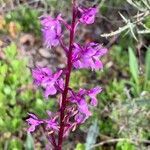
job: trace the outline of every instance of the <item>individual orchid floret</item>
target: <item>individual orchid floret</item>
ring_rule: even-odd
[[[32,70],[32,74],[34,81],[35,84],[39,86],[39,85],[43,87],[45,90],[44,95],[47,99],[49,95],[55,95],[57,91],[57,87],[59,86],[56,86],[57,83],[60,78],[61,74],[62,74],[62,70],[59,71],[53,74],[52,75],[52,71],[50,69],[46,68],[37,68]]]
[[[44,44],[46,47],[51,48],[52,46],[56,47],[59,43],[59,39],[61,35],[61,25],[58,19],[57,18],[55,19],[50,16],[42,16],[41,18],[42,32],[43,36]]]
[[[49,130],[49,133],[54,133],[52,132],[57,131],[59,130],[58,121],[57,122],[58,116],[56,115],[57,116],[52,116],[52,113],[49,111],[47,111],[49,118],[47,119],[43,119],[41,120],[37,118],[34,114],[29,114],[30,118],[27,119],[27,121],[30,126],[28,130],[28,132],[34,132],[36,128],[37,127],[42,124],[43,124],[43,127],[46,127],[47,130]]]
[[[89,110],[88,103],[87,105],[86,99],[80,99],[77,104],[79,112],[80,113],[84,116],[85,120],[91,116],[92,114]]]
[[[87,92],[89,97],[90,97],[91,100],[90,103],[92,106],[97,106],[97,102],[98,104],[96,96],[100,93],[102,92],[102,88],[97,86],[98,87],[96,87],[92,89]]]
[[[52,71],[47,67],[42,68],[38,67],[39,68],[32,69],[32,76],[34,80],[34,84],[38,86],[42,84],[43,80],[49,76],[53,75],[52,74]]]
[[[81,18],[79,20],[80,22],[86,24],[90,24],[94,23],[96,14],[98,12],[96,7],[92,7],[88,8],[78,8],[81,14]]]
[[[36,127],[45,122],[43,122],[43,121],[38,119],[34,114],[29,114],[30,118],[27,119],[27,121],[30,127],[28,129],[29,134],[30,133],[35,131]]]
[[[80,89],[78,93],[73,92],[75,91],[70,90],[70,96],[71,94],[70,98],[69,98],[72,103],[76,103],[77,105],[78,113],[76,113],[75,118],[76,122],[79,123],[84,123],[87,118],[90,118],[88,117],[92,115],[93,114],[89,111],[89,107],[86,98],[89,97],[90,99],[90,105],[95,106],[97,105],[97,100],[96,96],[102,91],[102,88],[97,86],[97,87],[94,88],[89,90],[81,89]]]
[[[79,112],[74,116],[76,117],[74,117],[76,124],[81,124],[85,122],[87,120],[85,119],[89,119],[87,118],[89,117],[84,114]]]
[[[76,118],[80,118],[81,119],[77,119],[79,124],[79,122],[82,123],[90,116],[91,116],[91,113],[88,108],[88,105],[85,98],[87,91],[83,89],[80,89],[78,93],[76,93],[73,91],[70,92],[70,96],[71,94],[70,98],[69,98],[72,103],[76,103],[77,104],[78,114],[79,114],[81,115],[76,115],[75,119]],[[81,118],[82,115],[82,120]]]
[[[101,57],[105,54],[106,54],[107,51],[108,50],[97,43],[91,42],[93,43],[89,43],[84,46],[80,46],[80,45],[75,43],[74,45],[73,60],[73,64],[75,68],[91,68],[93,71],[94,69],[97,70],[103,68],[103,64],[102,63],[99,59]]]
[[[56,83],[59,79],[62,73],[62,70],[58,71],[60,72],[57,72],[51,76],[49,76],[49,77],[44,79],[42,83],[42,85],[45,89],[45,93],[44,94],[45,98],[48,98],[49,95],[55,95],[57,92],[57,88]]]
[[[58,116],[59,115],[54,116],[52,112],[48,111],[47,110],[47,115],[48,113],[49,118],[45,120],[46,125],[47,123],[46,128],[48,130],[50,130],[49,134],[50,133],[54,133],[52,132],[56,131],[58,132],[59,128],[58,121],[57,122]]]

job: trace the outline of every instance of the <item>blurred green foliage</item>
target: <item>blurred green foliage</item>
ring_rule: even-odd
[[[25,119],[27,116],[27,112],[32,112],[37,114],[41,117],[45,117],[45,110],[51,108],[53,105],[53,101],[50,101],[45,103],[43,99],[43,97],[40,93],[36,91],[32,85],[31,75],[29,70],[27,67],[27,60],[23,58],[19,58],[17,46],[13,43],[11,43],[10,46],[6,47],[4,50],[5,55],[5,59],[2,59],[0,63],[0,111],[0,131],[1,135],[0,142],[0,149],[3,149],[5,146],[9,148],[7,149],[13,150],[11,149],[21,150],[23,146],[22,140],[17,138],[17,134],[22,133],[24,137],[27,134],[25,129],[23,129],[25,126]]]
[[[135,146],[129,142],[127,141],[121,141],[117,143],[116,150],[135,150]]]
[[[85,148],[84,144],[80,143],[78,143],[75,149],[76,150],[85,150]]]
[[[150,30],[150,18],[149,15],[146,19],[145,23],[146,27],[148,27]]]
[[[21,27],[23,32],[31,32],[35,34],[37,36],[41,35],[40,34],[40,27],[39,16],[39,12],[35,9],[31,9],[30,7],[26,6],[21,6],[16,10],[14,11],[10,11],[10,12],[6,14],[5,19],[6,17],[6,22],[8,23],[12,21],[14,21],[18,23]]]

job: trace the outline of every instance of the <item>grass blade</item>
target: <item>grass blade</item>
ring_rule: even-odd
[[[146,67],[146,80],[150,80],[150,49],[149,47],[146,53],[145,63]]]
[[[130,51],[128,51],[129,53],[129,66],[131,74],[136,83],[139,83],[139,76],[138,71],[139,73],[138,68],[138,62],[136,57],[134,53],[132,48],[130,46],[128,50]]]

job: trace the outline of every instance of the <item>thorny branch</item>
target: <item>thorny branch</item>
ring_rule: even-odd
[[[102,146],[106,144],[110,144],[119,142],[124,141],[128,141],[133,144],[136,145],[138,144],[136,143],[141,143],[150,144],[150,140],[145,140],[141,139],[137,140],[132,139],[120,138],[118,139],[112,139],[105,141],[99,142],[101,143],[96,144],[91,147],[92,149],[97,147]]]
[[[142,0],[142,4],[138,2],[134,2],[131,0],[127,0],[127,2],[138,9],[137,15],[133,16],[131,19],[127,19],[120,13],[119,13],[121,17],[126,24],[126,25],[122,26],[124,27],[119,27],[119,29],[110,33],[106,33],[101,35],[103,37],[111,37],[115,35],[119,34],[127,30],[127,32],[131,32],[131,33],[135,40],[137,40],[136,36],[135,35],[135,30],[137,34],[148,34],[150,33],[150,29],[143,24],[143,22],[150,14],[150,4],[146,1],[148,0]],[[142,30],[138,28],[138,26],[142,26],[143,29]],[[142,13],[139,13],[140,12]]]

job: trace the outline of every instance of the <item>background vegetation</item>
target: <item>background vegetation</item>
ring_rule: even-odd
[[[93,40],[104,44],[109,50],[108,55],[102,60],[105,64],[103,71],[98,71],[90,73],[84,70],[78,71],[73,71],[71,79],[71,87],[75,88],[82,87],[91,87],[98,85],[103,86],[103,93],[98,96],[99,100],[99,104],[97,108],[93,109],[93,116],[87,122],[71,135],[64,145],[64,149],[87,150],[93,149],[100,150],[150,150],[150,58],[150,4],[148,0],[137,0],[133,2],[130,0],[113,0],[109,1],[101,0],[91,0],[87,1],[81,0],[80,4],[86,6],[98,4],[99,8],[99,12],[94,27],[90,26],[86,29],[81,27],[78,33],[81,36],[76,39],[81,41],[80,37],[84,38],[88,41]],[[55,15],[61,12],[69,20],[68,12],[70,11],[70,0],[62,0],[61,3],[57,0],[44,0],[38,1],[0,0],[0,149],[9,150],[30,150],[34,149],[39,150],[44,149],[45,143],[44,135],[41,129],[35,134],[31,135],[26,134],[27,125],[25,121],[29,111],[37,114],[41,117],[45,117],[45,110],[50,109],[55,109],[55,101],[56,97],[51,98],[50,100],[45,102],[40,90],[33,86],[31,76],[30,69],[36,65],[44,66],[47,65],[55,70],[57,66],[62,67],[66,64],[61,49],[49,50],[44,48],[42,44],[39,19],[38,17],[45,13]]]

